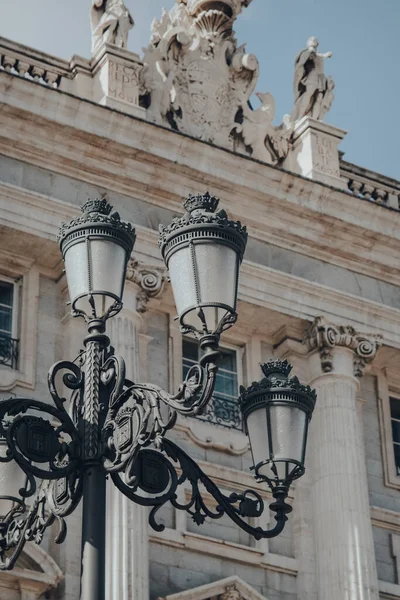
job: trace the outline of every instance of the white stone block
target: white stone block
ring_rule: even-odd
[[[94,94],[94,101],[99,102],[101,104],[142,118],[146,118],[146,111],[139,106],[139,76],[142,66],[138,56],[126,50],[106,44],[101,49],[99,53],[93,58]]]
[[[340,177],[340,170],[338,146],[346,134],[344,130],[338,128],[321,122],[309,117],[305,117],[295,124],[293,136],[293,144],[288,156],[284,163],[284,167],[295,173],[301,174],[305,177],[331,185],[338,188],[347,189],[346,181]]]

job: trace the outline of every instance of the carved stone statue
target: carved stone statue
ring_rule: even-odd
[[[91,15],[92,41],[92,54],[96,53],[99,48],[105,43],[113,44],[124,49],[127,45],[128,35],[130,30],[134,25],[133,19],[123,0],[92,0]]]
[[[310,37],[307,43],[307,47],[298,54],[295,63],[294,92],[295,105],[291,117],[292,122],[294,123],[306,115],[321,120],[326,113],[330,108],[334,98],[333,91],[334,83],[331,77],[326,77],[324,73],[324,59],[332,57],[332,52],[322,53],[318,52],[319,41],[314,37]]]
[[[236,586],[229,586],[224,594],[221,595],[219,600],[243,600],[243,598],[241,594],[235,587]]]

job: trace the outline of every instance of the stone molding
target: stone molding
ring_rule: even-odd
[[[138,313],[142,314],[147,311],[147,305],[150,299],[160,296],[162,294],[167,277],[166,276],[166,269],[155,266],[149,266],[140,262],[136,258],[131,258],[128,263],[126,277],[127,280],[133,282],[141,288],[136,297],[137,306],[136,307]]]
[[[249,449],[248,437],[243,434],[228,429],[226,432],[218,428],[214,435],[210,435],[210,432],[214,433],[210,428],[209,424],[200,422],[190,422],[189,426],[186,425],[187,419],[180,421],[176,424],[175,430],[179,430],[186,434],[191,441],[198,446],[205,449],[212,450],[235,456],[240,456],[246,453]],[[204,428],[204,432],[207,427],[207,435],[200,437]]]
[[[239,292],[239,298],[266,307],[309,321],[322,312],[330,318],[340,318],[357,327],[369,328],[373,333],[382,335],[386,343],[395,347],[400,347],[400,313],[398,309],[369,300],[285,273],[280,272],[268,267],[246,261],[242,264]],[[78,214],[78,207],[10,184],[0,184],[0,224],[21,231],[33,233],[38,239],[38,254],[40,249],[43,255],[43,239],[55,241],[60,221],[69,219]],[[153,230],[136,225],[137,237],[135,253],[157,265],[157,258],[161,262],[157,245],[157,233]],[[40,273],[52,279],[60,278],[62,271],[61,257],[57,262],[57,267],[51,270],[38,262]],[[302,253],[313,252],[311,248],[301,247]],[[176,211],[176,205],[172,203],[170,209]],[[393,283],[400,283],[394,276]],[[251,233],[257,237],[257,229]],[[351,269],[352,264],[343,264]]]
[[[324,373],[329,373],[333,371],[333,352],[335,347],[342,347],[350,349],[354,352],[353,365],[355,377],[361,378],[367,364],[373,362],[381,342],[379,337],[374,335],[368,335],[357,333],[355,329],[351,326],[334,325],[330,323],[323,317],[317,317],[309,329],[305,332],[305,342],[308,346],[310,350],[318,350],[321,358],[321,368]]]

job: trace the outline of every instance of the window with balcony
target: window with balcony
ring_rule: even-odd
[[[18,289],[14,282],[4,280],[0,280],[0,365],[6,366],[14,369],[18,369],[18,352],[19,341],[17,338],[17,313]]]
[[[201,420],[220,425],[225,427],[242,430],[242,420],[240,410],[238,406],[238,393],[240,374],[240,353],[238,349],[221,347],[222,358],[220,359],[214,395],[212,400],[201,415],[196,416]],[[198,362],[200,350],[198,343],[194,340],[188,338],[184,338],[182,347],[183,377],[185,377],[191,366]]]

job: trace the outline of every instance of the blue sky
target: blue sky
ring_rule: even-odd
[[[349,131],[341,146],[348,161],[400,180],[400,129],[399,118],[400,94],[400,0],[254,0],[237,20],[236,31],[239,43],[247,43],[247,50],[257,55],[261,69],[257,90],[263,92],[269,91],[275,96],[277,123],[285,113],[291,112],[293,101],[292,81],[294,59],[311,34],[319,38],[321,52],[331,51],[335,54],[326,64],[326,73],[332,75],[336,83],[335,102],[325,121]],[[64,58],[69,58],[74,54],[90,57],[89,0],[0,0],[1,12],[0,35]],[[148,43],[151,20],[160,15],[162,7],[171,8],[174,0],[125,0],[137,24],[130,35],[129,48],[138,53]]]

